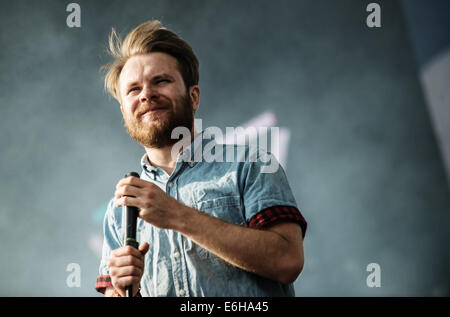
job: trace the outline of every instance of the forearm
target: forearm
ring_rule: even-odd
[[[175,225],[174,229],[216,255],[233,265],[250,272],[275,280],[285,283],[289,283],[294,280],[301,270],[303,259],[303,251],[301,248],[301,259],[297,259],[292,256],[292,250],[300,246],[294,244],[276,232],[245,227],[229,223],[208,215],[192,208],[186,206],[182,206],[182,215]]]

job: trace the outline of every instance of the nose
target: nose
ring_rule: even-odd
[[[156,90],[151,88],[147,86],[142,89],[142,90],[139,97],[140,102],[149,102],[153,100],[157,100],[158,98],[158,94]]]

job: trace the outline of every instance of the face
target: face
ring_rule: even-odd
[[[178,69],[177,60],[169,54],[156,52],[131,57],[123,67],[119,80],[121,108],[126,128],[131,137],[145,147],[150,148],[160,148],[174,144],[179,140],[170,138],[173,129],[180,126],[188,128],[192,132],[194,113],[198,108],[199,96],[199,86],[193,86],[187,91],[182,77]]]

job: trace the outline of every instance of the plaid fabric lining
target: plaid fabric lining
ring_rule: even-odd
[[[285,221],[296,222],[301,226],[303,239],[305,235],[307,227],[307,223],[301,213],[296,207],[288,206],[272,206],[261,211],[255,215],[251,218],[249,223],[249,227],[254,228],[262,228],[266,227],[270,224],[281,221]]]
[[[112,284],[111,279],[109,275],[99,275],[97,278],[95,286],[95,289],[99,292],[104,294],[105,291],[107,287],[112,287]]]
[[[112,286],[111,277],[108,275],[99,275],[96,282],[95,287],[96,290],[101,293],[104,294],[107,287],[114,287]],[[121,297],[119,293],[115,290],[114,291],[115,295],[113,296],[117,297]],[[142,297],[139,290],[139,292],[134,296],[137,297]]]

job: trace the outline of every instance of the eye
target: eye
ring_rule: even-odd
[[[161,79],[156,82],[158,84],[168,82],[170,81],[167,79]]]
[[[141,89],[138,87],[132,87],[128,92],[128,94],[136,90]]]

